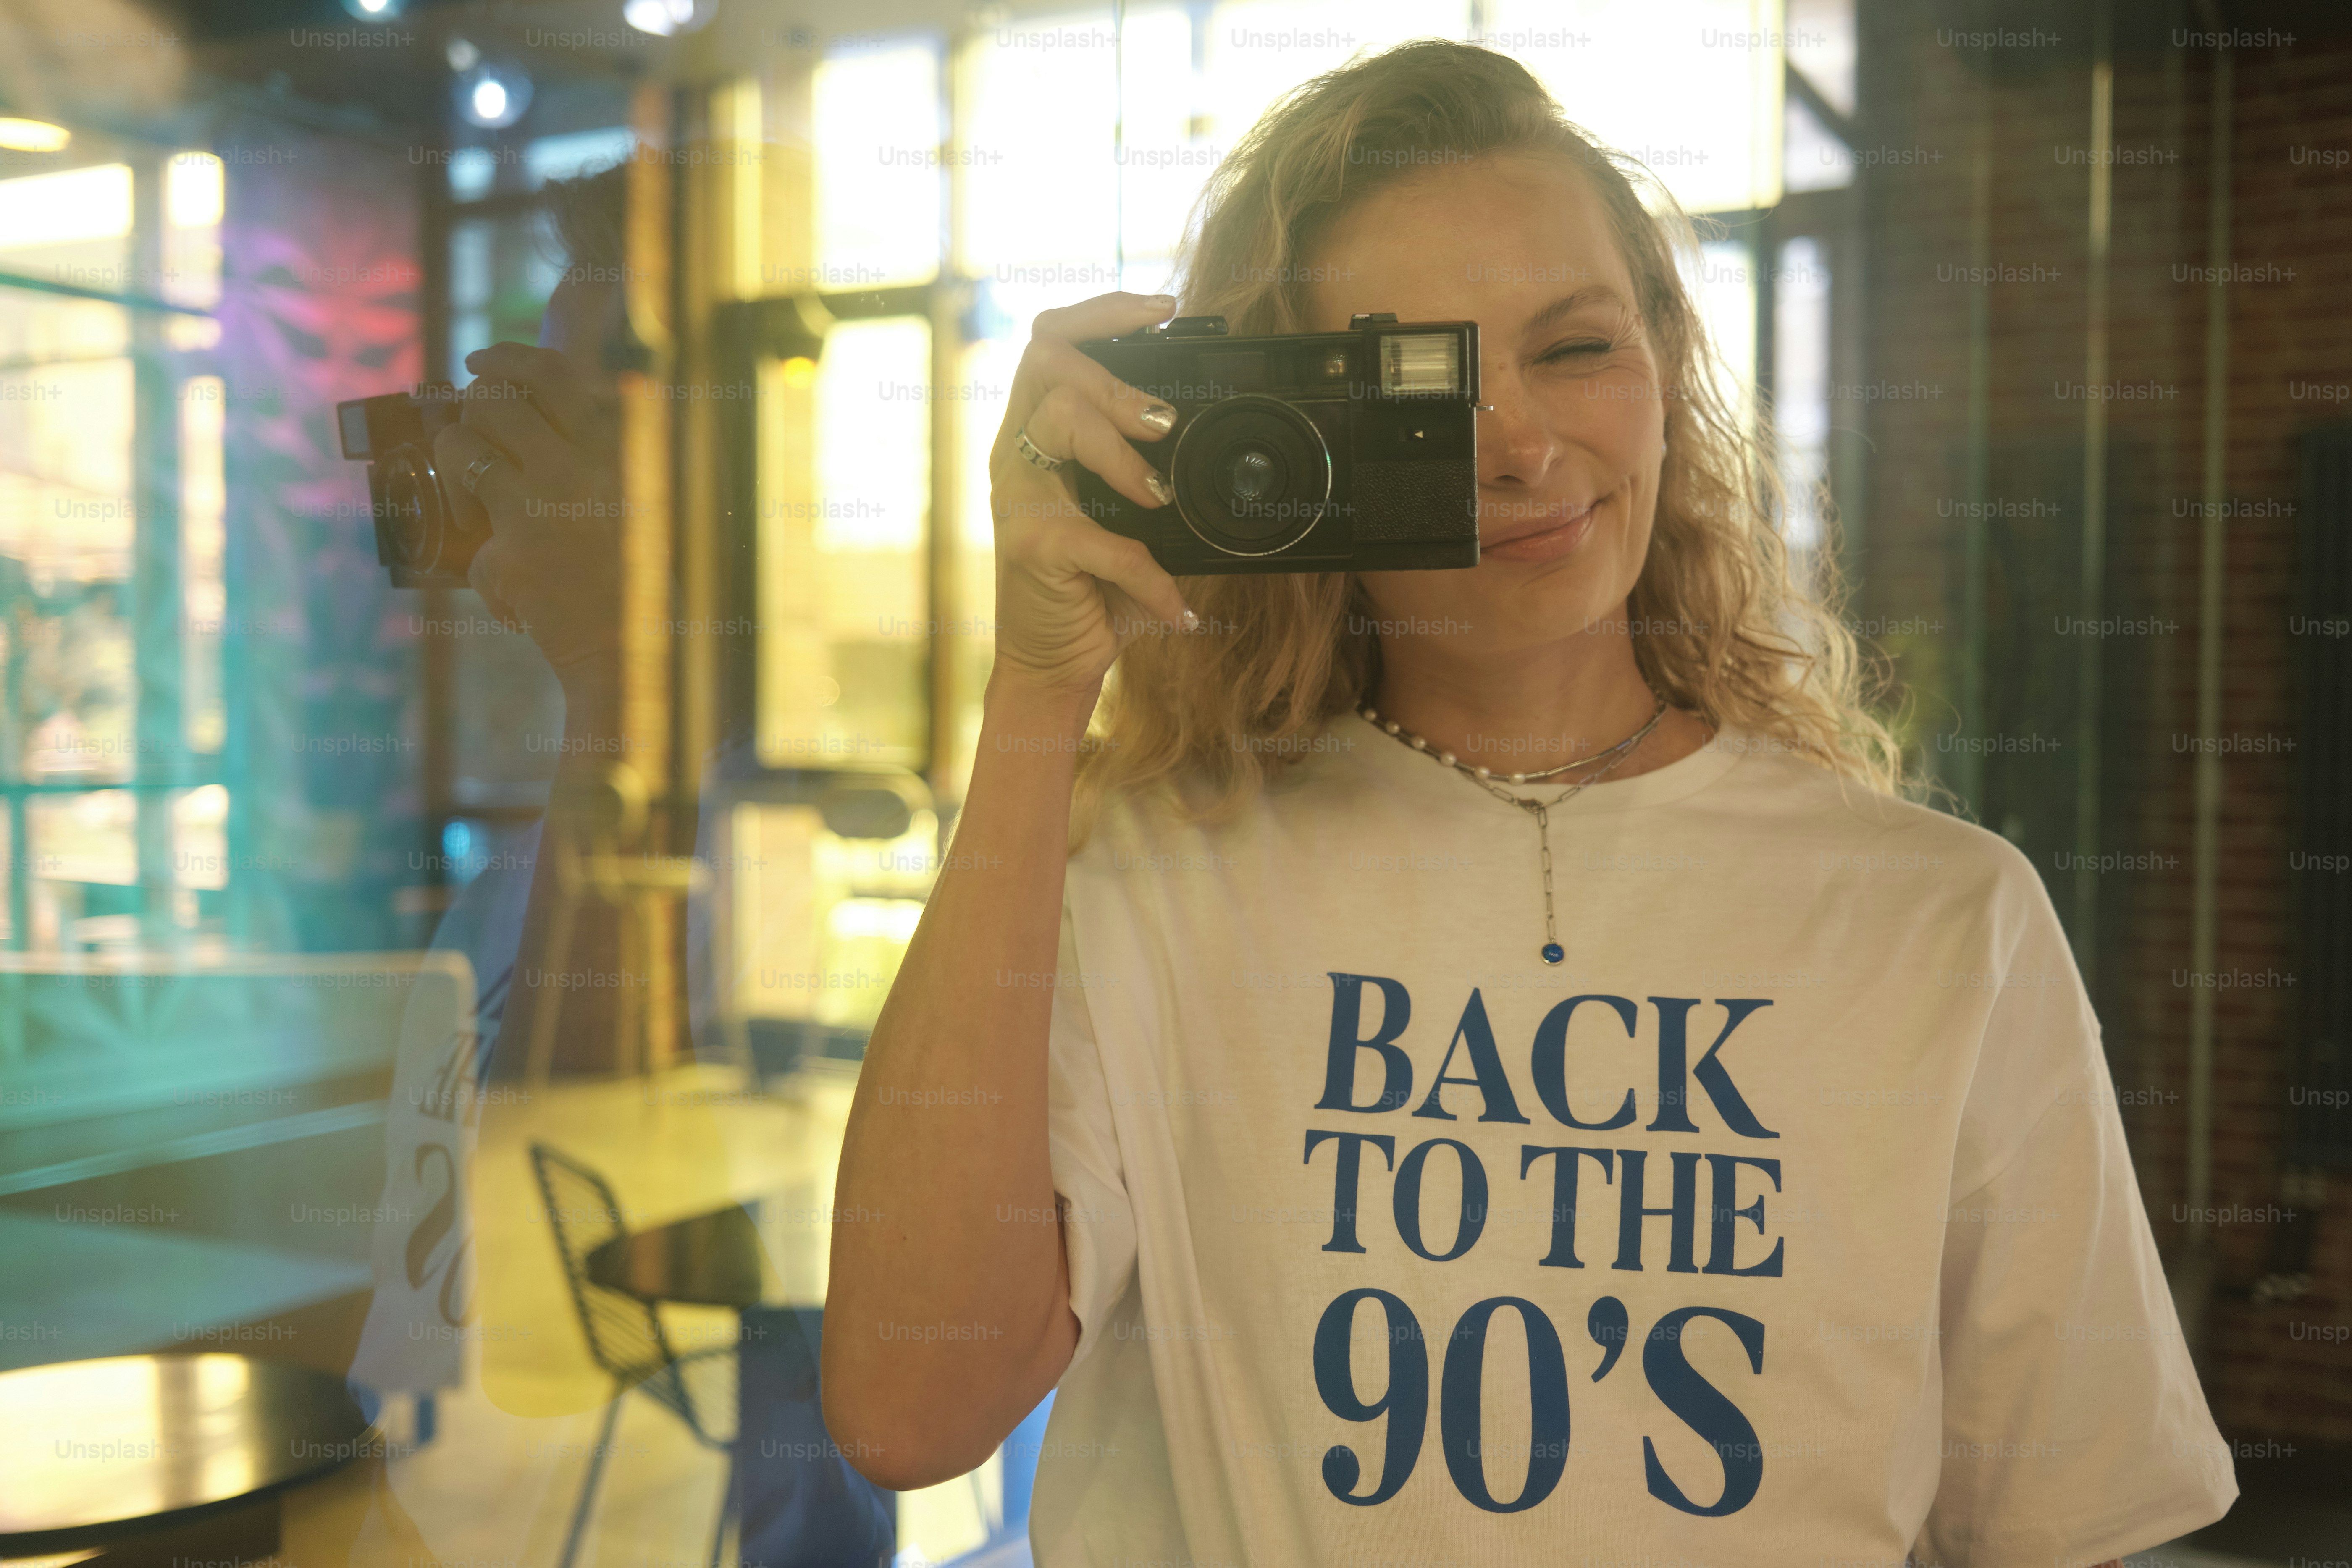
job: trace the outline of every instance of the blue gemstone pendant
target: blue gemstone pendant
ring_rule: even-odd
[[[1557,942],[1549,942],[1539,950],[1541,957],[1549,965],[1557,966],[1564,960],[1565,955],[1564,946]]]

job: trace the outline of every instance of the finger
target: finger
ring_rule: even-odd
[[[1177,308],[1173,296],[1103,295],[1073,307],[1041,312],[1034,321],[1032,343],[1024,352],[1008,392],[1006,428],[1016,429],[1051,386],[1040,343],[1069,343],[1129,333],[1166,319]]]
[[[462,402],[460,423],[486,437],[526,472],[546,483],[568,478],[576,467],[577,455],[572,444],[560,436],[529,400],[522,386],[501,379],[481,378],[467,387]]]
[[[1156,508],[1173,500],[1164,477],[1127,442],[1108,416],[1075,387],[1065,383],[1051,390],[1024,423],[1030,443],[1049,457],[1073,458],[1128,498],[1143,507]],[[1024,461],[1016,452],[1010,461]]]
[[[444,479],[444,488],[469,528],[478,529],[485,517],[493,534],[509,533],[525,524],[528,515],[524,503],[530,493],[522,475],[509,457],[478,432],[462,424],[446,426],[436,435],[434,446],[435,465]],[[469,492],[464,477],[472,464],[491,455],[501,459],[485,469]]]
[[[1033,336],[1053,337],[1073,341],[1131,331],[1168,319],[1179,304],[1174,296],[1116,292],[1098,296],[1077,304],[1040,312],[1033,320]]]
[[[478,377],[499,378],[528,389],[534,402],[557,434],[573,441],[586,440],[595,433],[599,421],[592,383],[573,361],[556,350],[512,342],[501,342],[468,354],[464,363]]]
[[[1125,435],[1152,441],[1161,440],[1173,427],[1177,410],[1160,400],[1130,386],[1074,344],[1061,340],[1045,339],[1033,343],[1031,351],[1048,388],[1066,386],[1076,388]]]
[[[1143,613],[1139,619],[1158,621],[1190,631],[1199,624],[1173,577],[1162,569],[1141,541],[1110,532],[1084,518],[1072,518],[1057,526],[1044,550],[1063,556],[1073,567],[1120,590]]]
[[[505,596],[502,588],[506,564],[506,554],[499,539],[492,538],[478,549],[468,568],[468,581],[494,620],[513,629],[528,631],[528,626]]]

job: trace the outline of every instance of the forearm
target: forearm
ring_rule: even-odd
[[[835,1207],[857,1219],[835,1226],[824,1354],[827,1423],[871,1477],[901,1488],[943,1479],[978,1465],[1057,1379],[1076,1343],[1047,1145],[1047,1055],[1075,758],[1091,702],[1038,695],[997,680],[989,690],[986,727],[953,846],[868,1045],[842,1157]]]
[[[598,797],[611,762],[622,752],[616,683],[583,674],[565,681],[565,725],[559,759],[544,814],[501,1031],[501,1058],[510,1068],[520,1063],[550,1014],[561,1030],[555,1054],[583,1055],[604,1066],[623,1007],[631,1001],[631,977],[621,974],[620,910],[599,897],[563,884],[565,863],[577,867],[592,847],[592,815],[581,808]]]

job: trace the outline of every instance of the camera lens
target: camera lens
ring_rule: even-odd
[[[389,515],[388,538],[397,565],[422,570],[434,570],[445,545],[436,476],[426,459],[414,448],[404,446],[387,455],[384,464],[383,504]]]
[[[1216,402],[1196,413],[1186,426],[1168,466],[1181,517],[1198,538],[1223,553],[1245,556],[1275,555],[1300,542],[1321,517],[1331,491],[1332,461],[1320,432],[1297,406],[1269,395],[1240,394]]]
[[[1220,490],[1229,502],[1243,504],[1265,501],[1280,487],[1280,481],[1276,458],[1260,447],[1250,446],[1237,450],[1228,460],[1221,476]]]

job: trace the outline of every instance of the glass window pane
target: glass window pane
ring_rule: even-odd
[[[466,355],[497,341],[536,342],[545,306],[562,275],[562,251],[546,214],[535,211],[462,221],[452,229],[450,252],[451,365],[462,366]]]
[[[1275,99],[1347,60],[1419,37],[1465,37],[1471,24],[1470,7],[1460,0],[1359,0],[1343,7],[1305,0],[1232,0],[1211,10],[1204,57],[1209,133],[1226,147],[1244,134]]]
[[[110,292],[132,292],[127,265],[132,206],[132,178],[128,164],[104,164],[0,182],[0,269]]]
[[[217,890],[226,887],[231,871],[226,835],[229,797],[226,787],[215,783],[178,793],[173,804],[173,880],[182,889]]]
[[[1692,271],[1686,257],[1685,284],[1694,293],[1713,345],[1722,361],[1713,371],[1717,387],[1727,408],[1745,424],[1752,424],[1756,372],[1756,287],[1750,246],[1743,238],[1703,242]]]
[[[816,68],[813,89],[816,127],[816,254],[821,276],[856,285],[926,281],[936,276],[942,246],[941,122],[939,48],[929,40],[912,40],[831,55]]]
[[[1841,188],[1853,183],[1854,163],[1851,150],[1824,126],[1805,104],[1792,97],[1786,105],[1785,143],[1783,160],[1786,188],[1792,193]]]
[[[564,732],[562,687],[526,633],[499,623],[472,589],[448,590],[449,617],[436,626],[429,623],[421,601],[408,607],[407,626],[414,635],[435,630],[451,638],[457,774],[452,786],[460,804],[478,808],[539,804],[561,759],[557,746]]]
[[[1789,501],[1784,534],[1791,549],[1809,551],[1822,542],[1823,528],[1819,489],[1826,478],[1830,410],[1830,277],[1826,246],[1807,235],[1783,243],[1774,276],[1774,410],[1781,473]]]
[[[1856,43],[1853,0],[1787,0],[1787,53],[1789,63],[1801,72],[1840,114],[1851,116],[1855,112]]]
[[[994,656],[995,581],[994,526],[990,506],[989,456],[1003,416],[1004,402],[998,397],[957,402],[959,473],[954,477],[959,533],[950,565],[953,610],[938,630],[951,640],[953,709],[947,716],[944,754],[932,769],[933,787],[944,800],[961,800],[979,742],[982,697]],[[962,382],[975,387],[1009,388],[1025,344],[1026,319],[1017,327],[1023,336],[985,339],[970,346],[962,358]]]
[[[129,576],[133,525],[129,471],[132,371],[128,358],[67,360],[0,371],[0,553],[21,562],[36,593],[46,595],[61,583],[120,580]],[[53,307],[35,301],[15,319],[33,341],[55,340],[43,317],[88,317],[79,301]],[[93,303],[89,308],[121,315],[118,307]]]
[[[1771,205],[1780,199],[1782,82],[1781,6],[1771,0],[1648,0],[1638,6],[1612,0],[1494,0],[1484,42],[1523,61],[1559,99],[1569,117],[1607,143],[1641,160],[1685,208],[1698,212]]]
[[[991,278],[1000,307],[1024,324],[1037,310],[1115,288],[1117,169],[1109,155],[1117,116],[1112,38],[1105,14],[1087,13],[996,27],[976,34],[963,58],[963,232],[959,237],[968,271]]]
[[[930,334],[920,318],[842,322],[829,334],[817,367],[802,361],[767,362],[760,377],[760,554],[761,623],[758,749],[763,763],[780,768],[920,763],[929,748],[928,671]]]
[[[539,138],[522,149],[522,164],[528,185],[534,190],[551,180],[575,178],[622,163],[633,154],[636,144],[634,131],[625,125]]]
[[[73,794],[37,796],[27,801],[26,811],[33,872],[37,878],[60,883],[130,886],[138,883],[136,836],[137,808],[134,795],[130,790],[111,789]]]
[[[1206,136],[1207,120],[1199,115],[1192,57],[1193,19],[1186,11],[1171,7],[1128,14],[1121,57],[1121,131],[1115,152],[1126,277],[1120,287],[1152,293],[1167,281],[1189,211],[1201,188],[1228,149]]]
[[[181,698],[186,743],[193,751],[209,753],[220,751],[227,721],[221,684],[223,624],[226,612],[224,446],[226,388],[221,377],[205,375],[183,382],[181,398],[180,508],[180,559],[183,591]]]
[[[165,224],[163,235],[163,275],[155,292],[167,300],[209,310],[218,307],[221,296],[220,226],[225,211],[226,187],[225,167],[219,157],[206,152],[184,152],[175,154],[165,167]],[[174,314],[164,321],[166,339],[173,349],[187,351],[213,348],[220,341],[220,327],[216,319]]]

